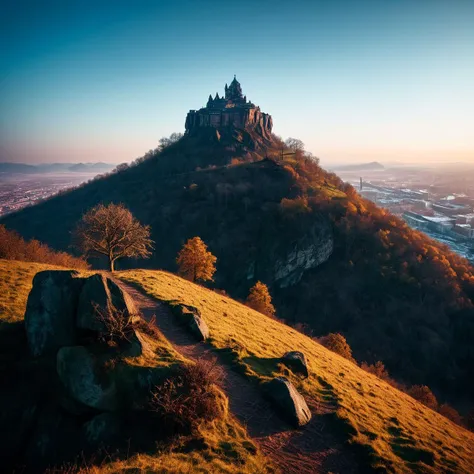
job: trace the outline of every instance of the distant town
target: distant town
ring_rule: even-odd
[[[474,170],[471,166],[459,164],[448,167],[400,167],[386,168],[376,163],[371,169],[350,167],[334,171],[343,179],[353,185],[361,195],[405,220],[410,226],[449,246],[454,251],[474,263]]]
[[[0,216],[11,213],[50,197],[60,192],[92,179],[100,173],[110,172],[116,165],[102,163],[58,163],[35,165],[8,163],[0,163]]]

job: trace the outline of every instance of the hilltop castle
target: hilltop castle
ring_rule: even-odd
[[[243,96],[241,86],[234,75],[234,78],[230,85],[225,84],[225,96],[219,97],[218,92],[213,99],[210,94],[206,107],[196,110],[190,110],[187,115],[185,125],[186,134],[190,134],[197,129],[204,127],[208,127],[221,128],[228,127],[252,129],[264,137],[269,139],[272,129],[272,117],[268,114],[262,113],[259,107],[247,100],[246,96]]]

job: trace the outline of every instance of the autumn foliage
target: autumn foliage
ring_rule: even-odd
[[[271,317],[275,316],[275,309],[272,303],[272,299],[267,286],[263,282],[258,281],[250,290],[249,294],[246,301],[247,306]]]
[[[216,270],[215,265],[217,259],[212,253],[207,250],[207,247],[200,237],[194,237],[187,241],[179,253],[176,261],[179,268],[179,274],[191,281],[212,281]]]
[[[423,385],[415,385],[410,388],[407,392],[410,396],[426,406],[436,411],[438,407],[438,402],[435,396],[432,392],[427,386]]]
[[[4,225],[0,225],[0,259],[26,261],[33,262],[44,263],[72,268],[84,269],[88,267],[87,262],[80,258],[77,258],[65,252],[58,252],[51,249],[51,248],[35,239],[26,241],[20,236],[16,232],[7,230]]]
[[[319,341],[323,346],[332,351],[353,362],[356,362],[352,355],[352,351],[344,336],[338,333],[331,333],[319,339]]]

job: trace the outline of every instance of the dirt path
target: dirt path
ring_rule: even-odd
[[[331,434],[330,429],[326,424],[322,415],[327,414],[331,408],[315,401],[307,400],[313,416],[309,424],[297,431],[277,416],[274,410],[262,396],[260,390],[246,379],[218,359],[217,363],[226,375],[221,387],[228,397],[232,414],[246,427],[249,434],[267,456],[271,457],[284,474],[342,473],[347,474],[359,472],[352,452]],[[176,323],[172,314],[167,306],[128,283],[113,278],[115,281],[132,296],[136,304],[146,319],[156,316],[156,325],[167,340],[185,357],[193,360],[215,358],[216,354],[210,350],[210,346],[204,343],[198,343]]]

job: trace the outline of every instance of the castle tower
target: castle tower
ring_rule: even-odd
[[[240,84],[237,80],[235,75],[234,74],[234,78],[230,85],[226,90],[226,93],[225,98],[229,100],[237,101],[243,99],[242,89]]]

